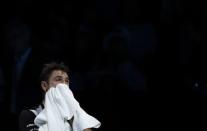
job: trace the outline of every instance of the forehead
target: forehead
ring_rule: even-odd
[[[68,77],[67,73],[63,71],[59,70],[54,70],[51,74],[51,78],[53,78],[57,76]]]

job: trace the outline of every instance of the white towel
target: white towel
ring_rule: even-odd
[[[46,93],[45,98],[45,107],[36,117],[34,121],[35,124],[39,127],[39,131],[82,131],[87,128],[99,128],[101,124],[97,119],[90,115],[85,112],[80,106],[78,102],[74,97],[72,92],[66,84],[59,84],[55,87],[51,87]],[[70,120],[73,116],[73,120],[72,127],[70,125],[67,120]]]

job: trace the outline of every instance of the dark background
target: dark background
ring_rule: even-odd
[[[142,1],[129,0],[125,1],[114,0],[80,1],[62,2],[64,1],[48,2],[26,0],[20,1],[9,1],[1,4],[1,35],[0,39],[1,43],[0,58],[0,110],[1,128],[5,127],[8,130],[18,130],[18,116],[20,111],[37,105],[41,100],[41,92],[38,82],[39,74],[44,64],[51,61],[64,62],[70,69],[70,78],[71,82],[70,87],[75,96],[86,111],[101,121],[102,125],[99,131],[109,131],[107,130],[119,131],[146,130],[150,128],[157,129],[190,129],[194,128],[198,130],[206,124],[207,83],[206,46],[206,21],[207,11],[205,2],[200,0],[189,2],[176,0]],[[15,73],[14,67],[17,60],[23,68],[18,68],[19,73]],[[19,74],[18,79],[14,80],[14,74]]]

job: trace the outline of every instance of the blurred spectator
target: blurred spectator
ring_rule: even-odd
[[[9,73],[7,72],[7,74],[13,75],[11,77],[11,88],[10,86],[11,92],[11,105],[10,105],[12,109],[11,109],[13,113],[15,112],[16,108],[16,93],[18,89],[18,84],[21,73],[25,63],[26,63],[27,59],[31,52],[31,49],[28,43],[30,41],[31,37],[31,33],[28,28],[25,24],[20,22],[20,18],[19,20],[16,16],[15,18],[10,18],[6,24],[5,27],[5,41],[7,44],[8,45],[7,50],[10,54],[10,59],[9,61],[13,67],[11,65],[11,67],[7,67],[7,70],[10,68],[11,72]]]
[[[155,53],[157,47],[156,36],[155,29],[154,31],[153,25],[149,24],[141,24],[139,25],[121,25],[117,27],[115,27],[113,31],[107,36],[104,42],[104,47],[105,48],[107,48],[108,44],[106,43],[110,38],[115,36],[117,37],[121,37],[123,38],[125,42],[125,46],[129,53],[129,56],[136,61],[140,62],[138,61],[144,58],[143,57],[149,54]]]
[[[144,60],[151,55],[156,53],[156,41],[155,32],[153,29],[152,25],[148,24],[143,24],[145,25],[129,26],[120,26],[115,28],[104,40],[103,47],[106,53],[108,64],[115,64],[112,70],[112,71],[116,71],[117,76],[123,81],[125,81],[128,88],[128,89],[132,90],[141,91],[146,91],[146,83],[148,79],[145,79],[148,77],[146,73],[139,65],[143,64],[143,60],[147,61],[151,59]]]
[[[39,59],[41,54],[35,55],[35,52],[32,47],[34,40],[30,27],[25,22],[21,17],[16,16],[9,18],[7,22],[4,27],[5,42],[7,45],[5,55],[7,55],[8,59],[3,63],[4,72],[6,76],[5,78],[7,91],[7,100],[9,104],[10,111],[15,114],[16,114],[23,108],[30,106],[30,102],[34,103],[38,103],[36,99],[35,101],[35,96],[31,95],[36,91],[38,91],[38,86],[34,84],[34,85],[29,84],[32,83],[36,83],[38,74],[38,69],[41,68],[41,63],[42,65],[41,59]]]

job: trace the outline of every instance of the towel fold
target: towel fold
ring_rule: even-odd
[[[39,127],[39,131],[82,131],[87,128],[99,128],[101,124],[97,119],[90,115],[85,112],[80,106],[78,102],[74,97],[72,92],[66,84],[59,84],[55,87],[51,87],[46,93],[45,98],[45,107],[36,117],[34,121],[35,124]],[[68,121],[73,118],[73,121],[71,126]]]

